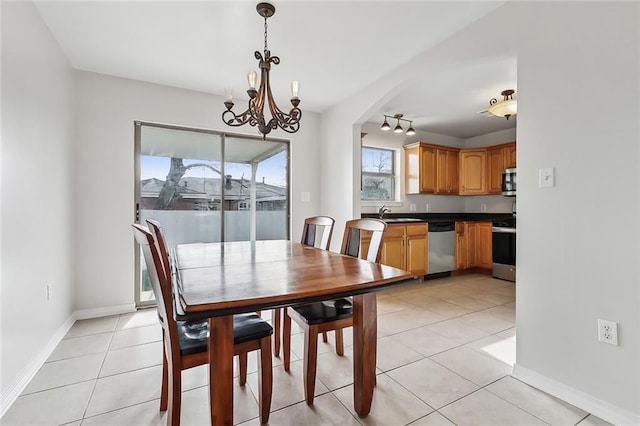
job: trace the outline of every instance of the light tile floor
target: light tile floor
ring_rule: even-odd
[[[345,330],[345,356],[335,355],[332,334],[327,345],[320,342],[315,403],[312,407],[304,404],[302,381],[302,334],[293,324],[291,373],[284,373],[280,358],[274,358],[274,382],[270,425],[550,425],[607,425],[604,421],[510,377],[515,357],[515,284],[481,275],[467,275],[440,279],[378,293],[378,377],[371,414],[362,420],[353,412],[351,331]],[[162,361],[161,334],[155,310],[149,309],[130,314],[80,321],[76,323],[0,422],[4,425],[166,425],[166,414],[158,412]],[[182,425],[208,425],[207,365],[183,372]],[[243,388],[235,384],[234,417],[237,424],[258,425],[256,356],[250,356],[248,385]]]

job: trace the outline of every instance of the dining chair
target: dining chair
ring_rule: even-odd
[[[138,224],[133,224],[135,238],[142,250],[157,305],[158,314],[163,333],[163,360],[160,411],[167,411],[167,425],[176,426],[180,424],[181,402],[181,375],[183,370],[208,363],[208,320],[194,321],[175,321],[175,315],[171,273],[165,273],[169,259],[160,254],[159,247],[165,243],[162,238],[156,239],[148,229]],[[251,351],[260,350],[259,361],[260,378],[258,392],[260,421],[263,425],[268,422],[271,403],[272,381],[271,336],[274,329],[255,313],[234,315],[234,354],[244,356],[245,361],[244,372],[240,374],[239,381],[243,387],[246,383],[246,355]]]
[[[286,308],[283,323],[283,346],[285,371],[289,371],[290,355],[286,352],[290,351],[290,327],[292,319],[304,329],[303,375],[305,400],[309,405],[313,404],[317,363],[317,346],[318,334],[326,331],[335,330],[336,342],[336,352],[342,356],[344,352],[344,346],[342,329],[353,325],[353,307],[351,298],[343,298],[335,300],[319,302]],[[342,241],[341,254],[354,257],[360,257],[371,262],[379,262],[383,239],[388,224],[381,220],[375,219],[356,219],[347,221]],[[363,235],[370,238],[368,245],[362,241]]]
[[[328,216],[313,216],[305,219],[303,229],[301,240],[301,244],[318,248],[328,250],[330,245],[335,220]],[[282,308],[275,308],[272,312],[274,331],[274,355],[279,357],[281,337],[281,328]],[[323,341],[327,341],[326,332],[323,336]],[[290,334],[290,326],[288,331]],[[285,353],[290,353],[290,351]]]

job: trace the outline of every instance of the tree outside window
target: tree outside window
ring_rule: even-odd
[[[362,183],[361,200],[394,200],[395,196],[394,192],[395,188],[395,162],[393,150],[368,147],[362,147]]]

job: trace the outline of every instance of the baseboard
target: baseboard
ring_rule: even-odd
[[[67,319],[57,331],[50,339],[42,350],[32,359],[18,376],[16,380],[7,389],[0,397],[0,418],[2,417],[26,387],[57,346],[76,321],[73,313]]]
[[[549,378],[524,367],[515,364],[513,370],[512,376],[523,382],[532,386],[590,413],[610,423],[620,426],[640,424],[640,414],[636,414],[594,397],[586,393]]]
[[[73,312],[65,322],[51,338],[46,345],[28,364],[14,382],[7,390],[0,395],[0,419],[19,396],[32,379],[49,357],[53,351],[71,328],[76,320],[95,318],[126,313],[131,313],[136,311],[135,304],[127,304],[101,308],[80,310]]]
[[[80,310],[75,311],[73,314],[74,319],[78,320],[94,318],[135,312],[136,310],[135,304],[131,304],[119,305],[106,307]]]

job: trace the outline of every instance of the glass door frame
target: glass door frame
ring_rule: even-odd
[[[219,136],[221,141],[221,174],[225,176],[225,149],[226,137],[237,138],[259,141],[266,141],[282,143],[286,145],[286,157],[287,168],[286,172],[287,192],[287,202],[286,215],[287,221],[286,236],[289,241],[291,234],[291,153],[291,139],[268,137],[264,140],[261,136],[219,131],[210,129],[135,120],[134,125],[134,192],[133,215],[134,223],[139,223],[140,217],[141,195],[141,160],[142,126],[149,126],[170,129],[210,134]],[[137,242],[133,238],[134,250],[134,276],[135,302],[136,308],[156,306],[155,300],[141,300],[141,259],[140,250]],[[224,203],[221,203],[221,217],[220,230],[221,242],[224,242]],[[225,192],[224,185],[221,185],[221,199],[224,200]]]

